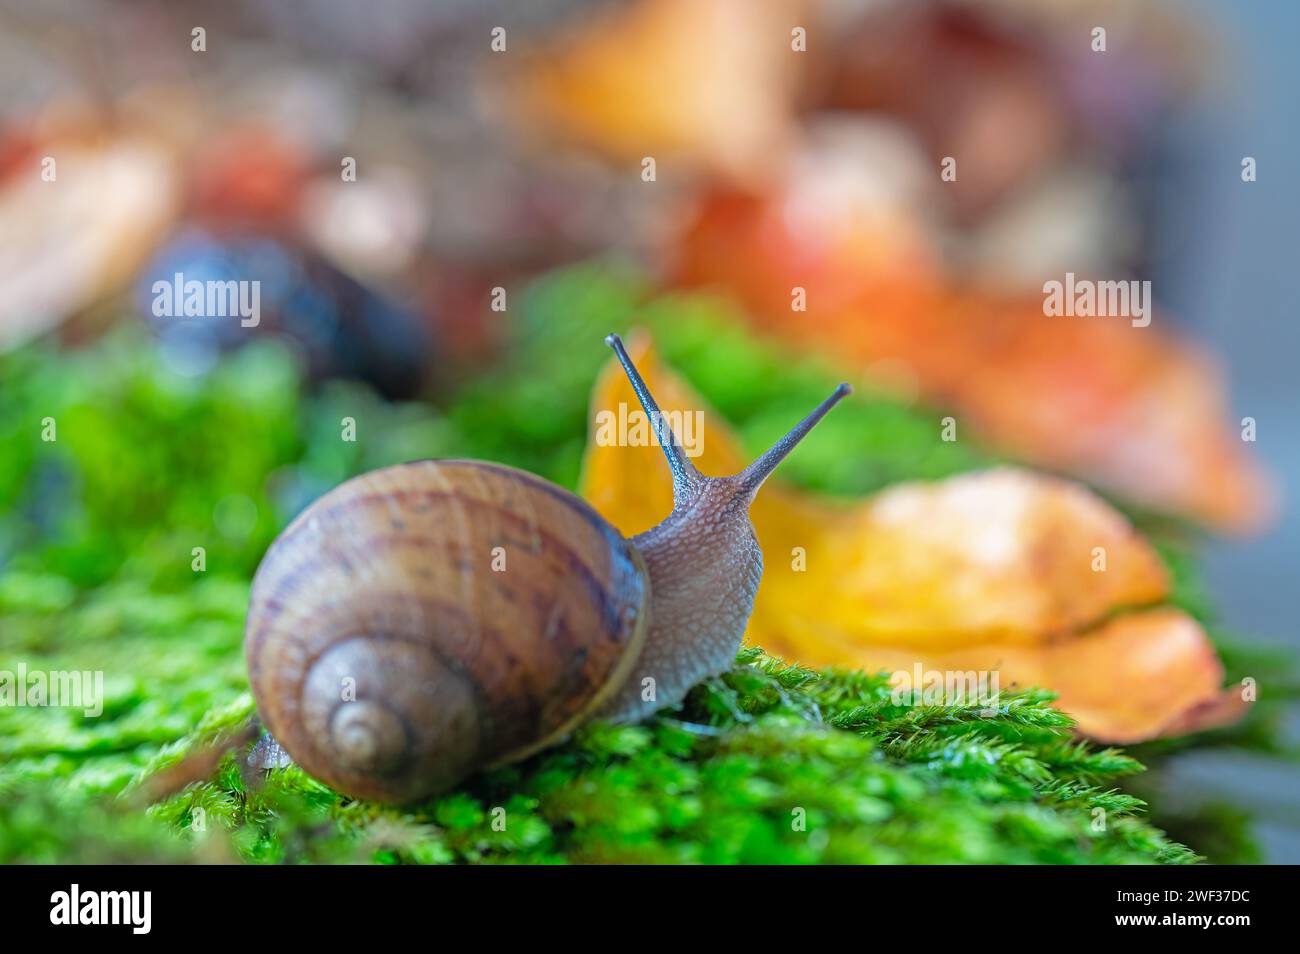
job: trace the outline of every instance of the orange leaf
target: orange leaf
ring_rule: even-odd
[[[887,385],[896,381],[898,393],[958,411],[989,444],[1034,463],[1103,486],[1147,507],[1187,515],[1217,528],[1239,532],[1258,529],[1275,510],[1275,489],[1230,420],[1227,398],[1213,361],[1169,332],[1167,316],[1156,315],[1150,327],[1132,327],[1128,319],[1046,317],[1041,297],[1011,297],[949,283],[923,255],[905,217],[889,233],[879,228],[869,236],[843,224],[845,202],[817,207],[820,241],[810,241],[784,211],[799,189],[790,183],[763,198],[724,190],[706,198],[681,237],[673,269],[678,282],[692,286],[723,286],[740,299],[750,320],[791,347],[826,355]],[[817,322],[790,322],[790,290],[797,285],[820,310]]]
[[[1125,614],[1090,630],[1036,645],[1020,646],[985,643],[936,652],[893,646],[869,646],[834,656],[837,664],[912,675],[914,668],[941,673],[996,673],[996,688],[1004,690],[1034,686],[1049,688],[1059,694],[1057,706],[1075,718],[1081,731],[1095,739],[1113,743],[1132,743],[1166,735],[1176,735],[1234,722],[1246,709],[1239,690],[1221,689],[1224,671],[1204,631],[1191,617],[1170,607]]]
[[[1219,690],[1224,675],[1206,635],[1194,620],[1171,608],[1110,616],[1118,610],[1157,603],[1168,595],[1168,578],[1156,554],[1117,511],[1079,485],[1025,471],[1001,469],[934,482],[899,485],[856,505],[820,501],[770,482],[750,511],[765,556],[765,572],[748,630],[749,640],[806,664],[851,666],[873,670],[948,670],[997,672],[1001,687],[1038,685],[1061,693],[1060,706],[1076,718],[1082,732],[1107,740],[1132,741],[1234,719],[1241,708]],[[609,427],[640,407],[618,364],[611,363],[596,381],[582,492],[602,514],[629,537],[662,521],[672,509],[672,487],[660,450],[650,439],[631,446]],[[748,460],[725,425],[682,380],[660,366],[644,337],[632,339],[628,347],[666,415],[702,413],[696,464],[705,474],[731,474]]]
[[[548,129],[624,160],[686,158],[744,178],[759,174],[784,137],[793,93],[791,71],[798,59],[790,57],[790,19],[802,5],[790,6],[789,0],[640,0],[555,39],[528,59],[510,97],[522,122],[541,118]]]

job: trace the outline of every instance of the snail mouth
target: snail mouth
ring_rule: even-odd
[[[330,734],[331,742],[339,763],[355,771],[380,772],[390,771],[401,765],[410,749],[410,741],[404,724],[400,717],[383,705],[370,701],[342,702],[331,719]]]

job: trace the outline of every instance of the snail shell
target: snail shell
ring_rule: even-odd
[[[518,759],[561,738],[602,705],[626,680],[646,636],[649,598],[648,576],[637,550],[580,498],[526,472],[481,461],[420,461],[379,470],[346,482],[320,498],[294,521],[270,548],[255,577],[246,631],[246,651],[252,687],[267,728],[304,770],[349,795],[403,803],[452,785],[479,767]]]

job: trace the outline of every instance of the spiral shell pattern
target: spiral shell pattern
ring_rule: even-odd
[[[647,630],[649,583],[640,556],[629,543],[580,498],[524,471],[476,461],[423,461],[370,472],[336,487],[303,512],[271,546],[254,580],[245,641],[251,686],[269,731],[305,771],[350,795],[401,804],[447,788],[481,767],[518,759],[562,737],[605,702],[629,675]]]

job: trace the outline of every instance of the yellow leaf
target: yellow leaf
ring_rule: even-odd
[[[1109,505],[1076,483],[1005,467],[936,482],[902,484],[855,505],[822,501],[769,481],[750,512],[764,555],[764,574],[747,634],[749,640],[804,664],[911,672],[918,663],[923,670],[996,672],[1002,688],[1038,686],[1060,692],[1060,704],[1089,735],[1115,741],[1133,741],[1231,719],[1240,709],[1219,690],[1224,675],[1208,639],[1195,620],[1171,608],[1111,616],[1118,611],[1157,604],[1168,596],[1168,576],[1151,546]],[[652,439],[631,446],[608,427],[640,407],[618,364],[610,363],[599,376],[592,399],[592,424],[581,490],[594,507],[629,537],[648,529],[668,516],[673,502],[670,474]],[[683,381],[660,365],[644,336],[630,341],[629,350],[666,415],[704,413],[696,466],[707,475],[735,474],[749,461],[725,424]]]

